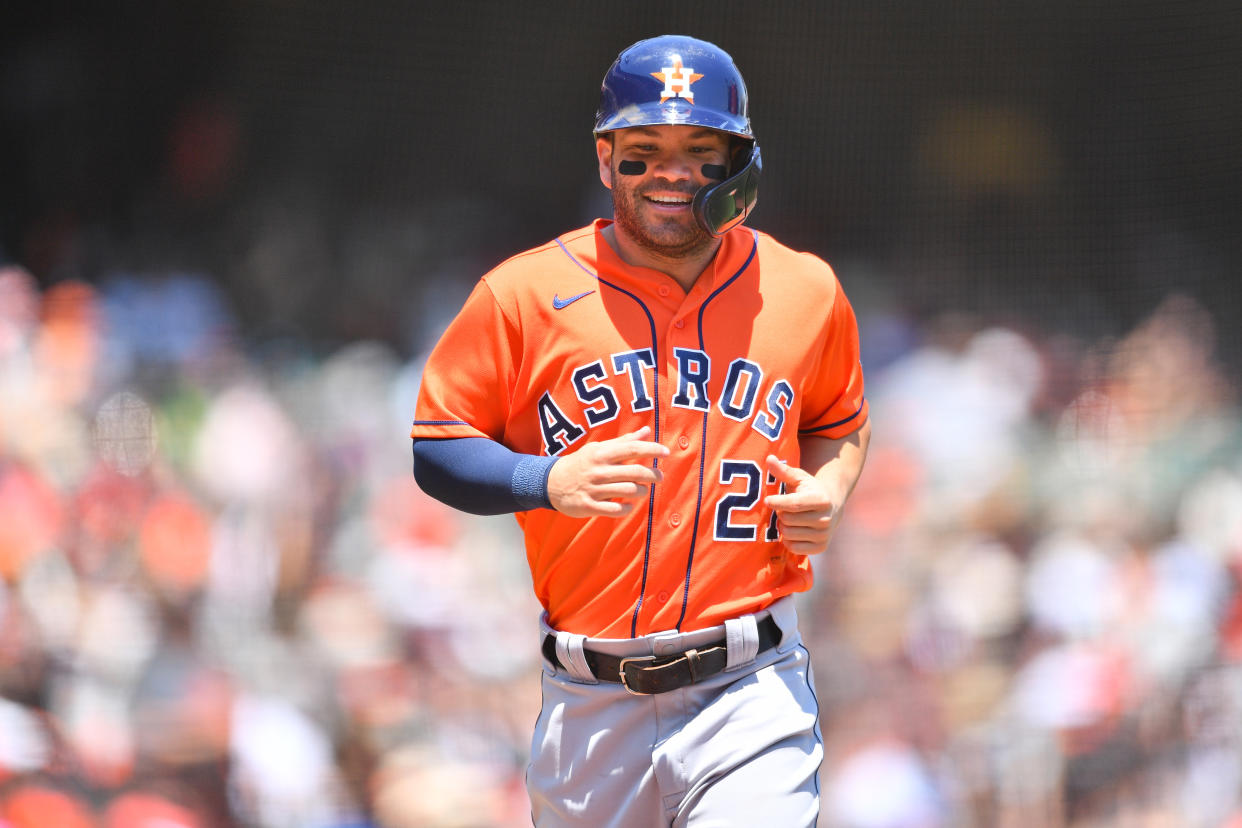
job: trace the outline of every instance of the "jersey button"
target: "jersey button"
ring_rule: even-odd
[[[670,596],[668,592],[662,590],[656,595],[657,600],[661,603],[667,602]]]
[[[681,524],[682,518],[680,514],[675,513],[670,516],[669,521],[670,525],[676,527]]]
[[[689,447],[690,443],[688,436],[682,435],[678,437],[677,443],[680,448],[685,449]]]
[[[679,319],[674,322],[674,328],[681,329],[685,327],[685,323],[683,319]]]
[[[665,297],[669,296],[671,292],[670,288],[666,285],[660,285],[658,288],[658,293],[661,297]]]

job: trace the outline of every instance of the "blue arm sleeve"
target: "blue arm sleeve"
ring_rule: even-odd
[[[449,439],[418,439],[413,445],[415,479],[422,490],[434,498],[459,510],[474,514],[491,515],[551,507],[547,491],[548,475],[557,458],[515,453],[499,443],[483,437]]]

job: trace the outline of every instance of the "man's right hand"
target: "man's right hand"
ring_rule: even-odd
[[[663,480],[662,472],[649,462],[669,454],[669,449],[649,439],[652,433],[650,425],[638,430],[613,439],[586,444],[578,451],[558,459],[550,471],[547,484],[549,500],[556,510],[572,517],[610,516],[619,517],[630,513],[640,501],[646,499],[650,486]]]

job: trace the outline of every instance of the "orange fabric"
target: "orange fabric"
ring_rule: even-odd
[[[139,534],[139,555],[146,572],[161,588],[178,593],[190,592],[202,586],[208,575],[211,553],[211,527],[209,519],[200,506],[187,496],[177,493],[166,493],[157,498],[150,506],[143,520]]]
[[[133,791],[118,796],[115,800],[110,803],[105,813],[103,822],[104,828],[199,828],[205,823],[194,812],[157,794],[138,791]]]
[[[665,477],[649,505],[623,518],[569,518],[548,508],[518,513],[536,593],[555,627],[593,636],[624,638],[667,629],[695,630],[764,607],[784,595],[810,588],[810,562],[766,538],[771,513],[762,506],[762,497],[775,491],[762,469],[769,452],[797,465],[799,434],[837,438],[856,431],[867,419],[854,314],[831,268],[816,256],[792,251],[764,234],[740,227],[726,235],[713,263],[687,294],[669,275],[624,264],[598,233],[609,221],[601,221],[510,259],[484,276],[427,360],[412,437],[490,437],[523,454],[561,454],[650,425],[673,454],[661,462]]]
[[[65,510],[60,494],[37,471],[13,464],[7,471],[0,471],[0,569],[0,578],[13,581],[19,577],[25,567],[32,559],[54,547],[65,526]]]
[[[51,825],[60,828],[96,828],[98,822],[83,801],[67,793],[35,785],[21,787],[8,793],[0,804],[0,824],[10,825],[14,828],[46,828]]]

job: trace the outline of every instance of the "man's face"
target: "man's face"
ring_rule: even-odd
[[[665,257],[678,258],[695,254],[711,244],[714,238],[696,222],[691,209],[691,199],[701,187],[719,180],[718,176],[728,164],[730,140],[728,134],[696,126],[676,125],[624,128],[596,140],[601,181],[612,190],[615,222],[618,230],[646,249]]]

